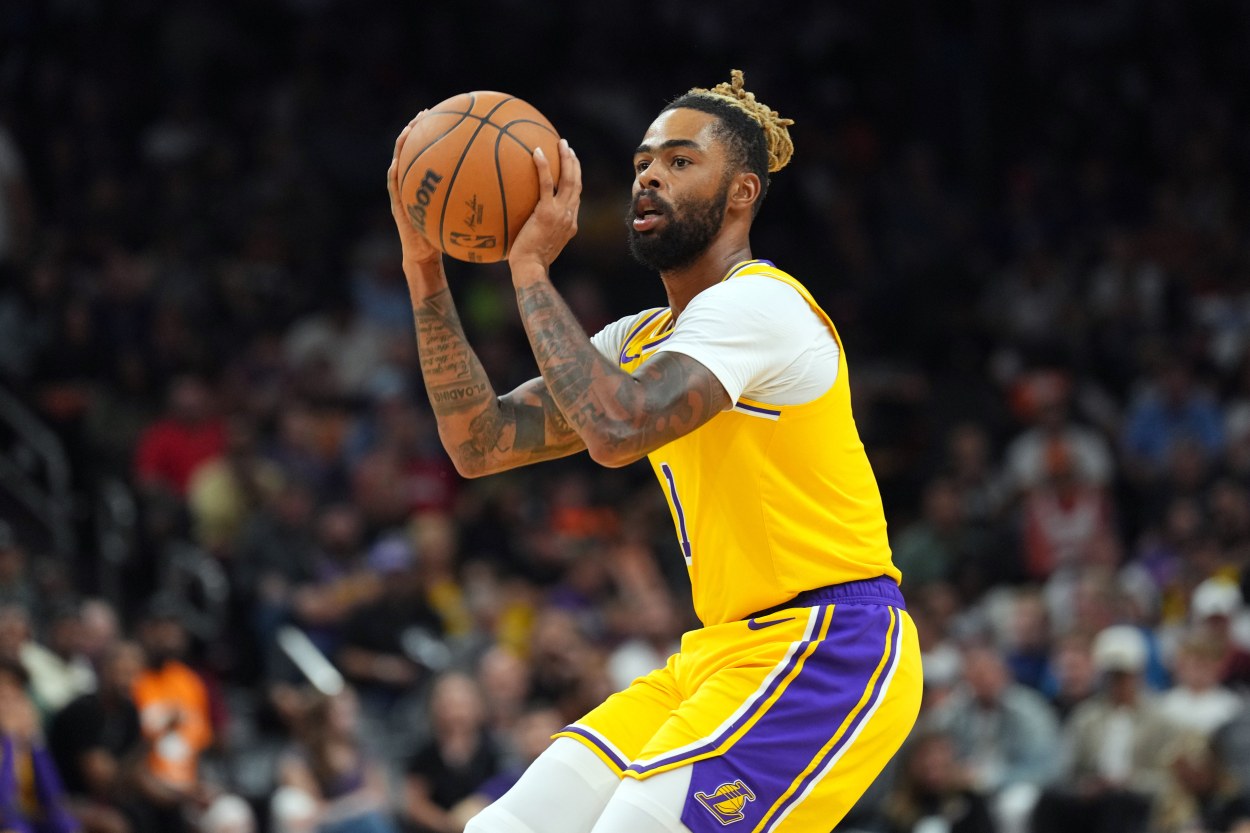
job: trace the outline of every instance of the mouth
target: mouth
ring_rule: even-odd
[[[660,224],[664,216],[664,210],[662,202],[656,197],[652,197],[644,193],[634,200],[634,214],[631,223],[633,230],[640,233],[651,231]]]

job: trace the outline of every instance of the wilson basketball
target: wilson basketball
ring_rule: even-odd
[[[451,257],[470,262],[491,262],[503,260],[538,200],[538,180],[531,154],[539,145],[550,162],[555,183],[559,177],[558,135],[548,120],[527,102],[501,92],[479,91],[452,96],[418,118],[407,138],[398,161],[401,200],[413,225],[437,248]]]

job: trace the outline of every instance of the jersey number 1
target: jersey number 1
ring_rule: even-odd
[[[667,462],[662,462],[660,468],[666,479],[676,518],[679,541],[682,549],[685,561],[689,566],[692,556],[692,548],[687,531],[685,517],[676,486],[674,476],[671,468]]]

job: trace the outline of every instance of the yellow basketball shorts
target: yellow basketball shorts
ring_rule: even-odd
[[[718,830],[729,824],[753,833],[821,833],[832,830],[898,750],[916,720],[921,700],[921,660],[915,630],[894,580],[883,577],[838,585],[803,594],[795,606],[687,633],[666,666],[639,679],[557,735],[583,742],[622,778],[642,779],[680,767],[693,767],[681,821],[695,833]]]

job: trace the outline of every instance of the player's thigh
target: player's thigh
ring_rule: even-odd
[[[678,817],[694,833],[719,830],[738,821],[742,830],[794,833],[832,829],[879,774],[904,740],[918,713],[921,687],[919,650],[913,624],[905,612],[885,605],[841,605],[812,608],[805,628],[776,665],[758,664],[768,674],[750,689],[743,677],[749,661],[715,672],[677,710],[627,772],[627,777],[645,780],[688,767],[688,783]],[[735,691],[739,707],[718,723],[715,730],[692,743],[684,727],[707,722],[703,715],[709,711],[724,712]]]
[[[557,734],[556,738],[568,738],[579,742],[591,750],[620,777],[650,741],[658,729],[666,723],[683,701],[676,682],[674,669],[678,661],[676,654],[665,666],[639,678],[623,691],[613,694],[599,706]]]

